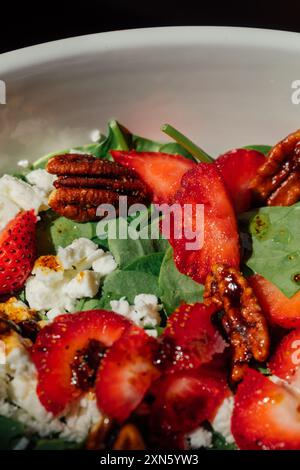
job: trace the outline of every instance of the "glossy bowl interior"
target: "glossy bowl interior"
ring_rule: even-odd
[[[10,170],[21,159],[33,160],[45,153],[89,142],[93,129],[105,130],[107,119],[116,118],[136,133],[164,140],[159,128],[166,122],[172,123],[210,153],[215,155],[229,148],[250,144],[271,144],[299,126],[300,107],[292,103],[292,81],[299,79],[300,36],[296,33],[232,28],[196,27],[172,27],[121,31],[92,35],[45,44],[0,55],[0,79],[5,81],[7,90],[7,104],[0,104],[0,171]]]

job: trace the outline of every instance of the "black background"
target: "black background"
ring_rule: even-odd
[[[300,32],[300,0],[284,0],[280,2],[265,0],[218,1],[214,0],[199,1],[185,0],[92,0],[68,1],[44,0],[35,4],[27,1],[3,0],[0,4],[0,53],[27,46],[52,40],[92,33],[120,29],[175,25],[218,25],[267,28],[287,30]]]

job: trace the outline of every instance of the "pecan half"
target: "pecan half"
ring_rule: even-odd
[[[266,320],[251,287],[241,273],[234,268],[227,267],[223,265],[215,265],[206,279],[204,297],[204,303],[208,305],[215,304],[220,310],[224,308],[224,314],[222,318],[223,327],[229,339],[233,353],[231,378],[233,382],[238,382],[242,379],[246,368],[251,359],[255,359],[259,362],[263,362],[267,359],[269,352],[269,334]]]
[[[98,220],[102,217],[97,215],[97,209],[100,204],[112,204],[116,209],[117,214],[120,196],[126,196],[128,205],[139,203],[147,204],[151,201],[149,189],[146,186],[133,171],[115,162],[98,159],[90,155],[76,154],[66,154],[56,156],[50,159],[47,165],[47,171],[58,176],[54,184],[56,189],[52,192],[49,198],[49,205],[54,211],[63,216],[75,221],[84,222]]]
[[[260,204],[265,204],[273,206],[288,206],[293,204],[300,199],[300,129],[289,135],[272,148],[267,157],[265,164],[260,167],[256,176],[251,183],[251,188],[253,192],[255,200]]]

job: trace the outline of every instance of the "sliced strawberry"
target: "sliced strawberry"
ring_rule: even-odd
[[[298,329],[293,331],[286,335],[280,343],[274,354],[270,360],[269,367],[273,374],[283,379],[296,386],[300,389],[300,329]]]
[[[184,371],[163,375],[160,380],[156,383],[154,389],[155,399],[151,414],[152,427],[154,434],[158,428],[163,432],[169,433],[178,432],[182,433],[191,431],[200,425],[203,421],[213,419],[219,407],[224,399],[229,393],[225,376],[215,371],[209,371],[201,368],[196,370]]]
[[[261,153],[257,151],[248,149],[234,149],[218,157],[215,162],[220,172],[237,213],[243,212],[248,210],[252,207],[253,201],[252,193],[249,186],[251,181],[257,173],[258,168],[265,162],[265,156]]]
[[[173,370],[180,370],[196,368],[205,363],[210,362],[215,355],[223,352],[226,346],[225,342],[211,321],[212,314],[216,312],[214,306],[208,307],[203,304],[197,303],[193,305],[181,305],[169,318],[162,339],[162,351],[167,350],[165,354],[167,361],[167,367]]]
[[[185,173],[196,165],[194,162],[182,156],[156,152],[117,151],[113,150],[111,153],[115,161],[135,171],[149,188],[152,191],[154,203],[166,203],[171,202],[177,190],[180,186],[181,179],[184,173]]]
[[[139,405],[148,389],[154,380],[159,377],[160,373],[155,363],[158,345],[157,341],[146,334],[140,327],[132,326],[111,348],[108,352],[99,370],[96,385],[96,391],[99,408],[103,410],[105,414],[119,422],[126,420],[134,409]]]
[[[282,386],[274,383],[266,377],[254,370],[249,369],[247,372],[243,381],[239,386],[237,391],[232,419],[232,432],[239,448],[243,450],[295,450],[300,449],[300,411],[299,407],[300,403],[299,398]]]
[[[22,289],[26,281],[32,270],[36,255],[36,226],[37,218],[33,211],[26,211],[18,214],[6,227],[0,235],[0,295],[14,292]]]
[[[32,359],[37,369],[38,375],[37,393],[41,402],[48,411],[57,414],[64,410],[67,404],[78,398],[83,392],[93,385],[96,371],[106,349],[116,341],[131,324],[128,320],[116,313],[100,310],[89,311],[63,315],[56,317],[52,323],[44,327],[38,335],[32,350]]]
[[[198,165],[183,176],[181,187],[175,197],[175,202],[181,206],[183,214],[183,236],[176,237],[176,231],[178,227],[177,216],[174,217],[170,232],[170,242],[174,249],[174,259],[179,271],[191,277],[197,282],[204,283],[207,276],[214,264],[219,263],[238,268],[240,259],[239,239],[234,211],[228,196],[221,177],[215,165],[202,163]],[[193,249],[190,245],[191,241],[200,241],[204,234],[203,248]],[[204,205],[204,222],[201,224],[201,219],[196,217],[199,212],[200,205]],[[192,232],[197,233],[193,240]]]
[[[300,327],[300,291],[290,298],[283,294],[281,290],[275,285],[260,275],[256,274],[248,278],[258,300],[264,312],[269,318],[271,322],[284,328],[293,328]]]

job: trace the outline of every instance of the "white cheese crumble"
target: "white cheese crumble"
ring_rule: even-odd
[[[68,246],[64,248],[59,247],[57,256],[52,255],[41,257],[35,263],[32,274],[26,282],[25,291],[26,298],[30,308],[39,311],[50,311],[46,314],[51,321],[59,314],[74,311],[77,299],[86,298],[93,298],[98,292],[102,278],[116,269],[117,265],[111,253],[106,253],[90,240],[85,238],[80,238],[75,240]]]
[[[100,277],[93,271],[86,270],[78,273],[65,287],[65,292],[73,299],[79,299],[83,297],[87,297],[91,298],[95,296],[99,290],[100,282]]]
[[[92,426],[100,421],[101,415],[97,407],[96,400],[94,394],[90,393],[84,396],[76,403],[69,407],[67,411],[57,417],[46,411],[40,402],[36,392],[37,380],[37,376],[35,368],[27,352],[24,347],[19,346],[14,348],[7,356],[6,364],[0,367],[0,414],[7,417],[12,418],[24,424],[29,433],[37,433],[42,437],[58,434],[63,439],[80,442],[85,439]]]
[[[212,433],[202,427],[199,427],[193,431],[188,434],[186,434],[184,439],[185,441],[185,446],[187,450],[194,449],[199,449],[203,447],[208,448],[212,446]]]
[[[156,326],[159,326],[161,319],[159,312],[161,309],[161,305],[158,304],[158,300],[155,295],[147,294],[138,294],[134,299],[134,304],[130,305],[128,301],[124,297],[119,300],[112,300],[110,303],[112,309],[115,313],[119,313],[132,321],[137,325],[143,328],[147,327],[146,331],[149,335],[153,336],[157,336]]]
[[[53,184],[57,177],[56,175],[53,175],[47,172],[46,170],[42,169],[37,169],[28,173],[26,176],[27,181],[32,185],[42,190],[47,194],[45,195],[49,195],[50,193],[54,188]]]
[[[229,443],[234,443],[235,441],[231,431],[231,420],[233,411],[234,403],[234,397],[232,396],[225,399],[222,404],[219,408],[217,413],[212,423],[213,429],[221,434],[225,439]]]
[[[48,197],[53,188],[54,177],[45,170],[39,169],[28,173],[26,177],[27,182],[10,175],[3,175],[0,179],[0,230],[4,229],[8,222],[14,218],[20,210],[28,210],[33,209],[37,215],[41,211],[48,209]]]

